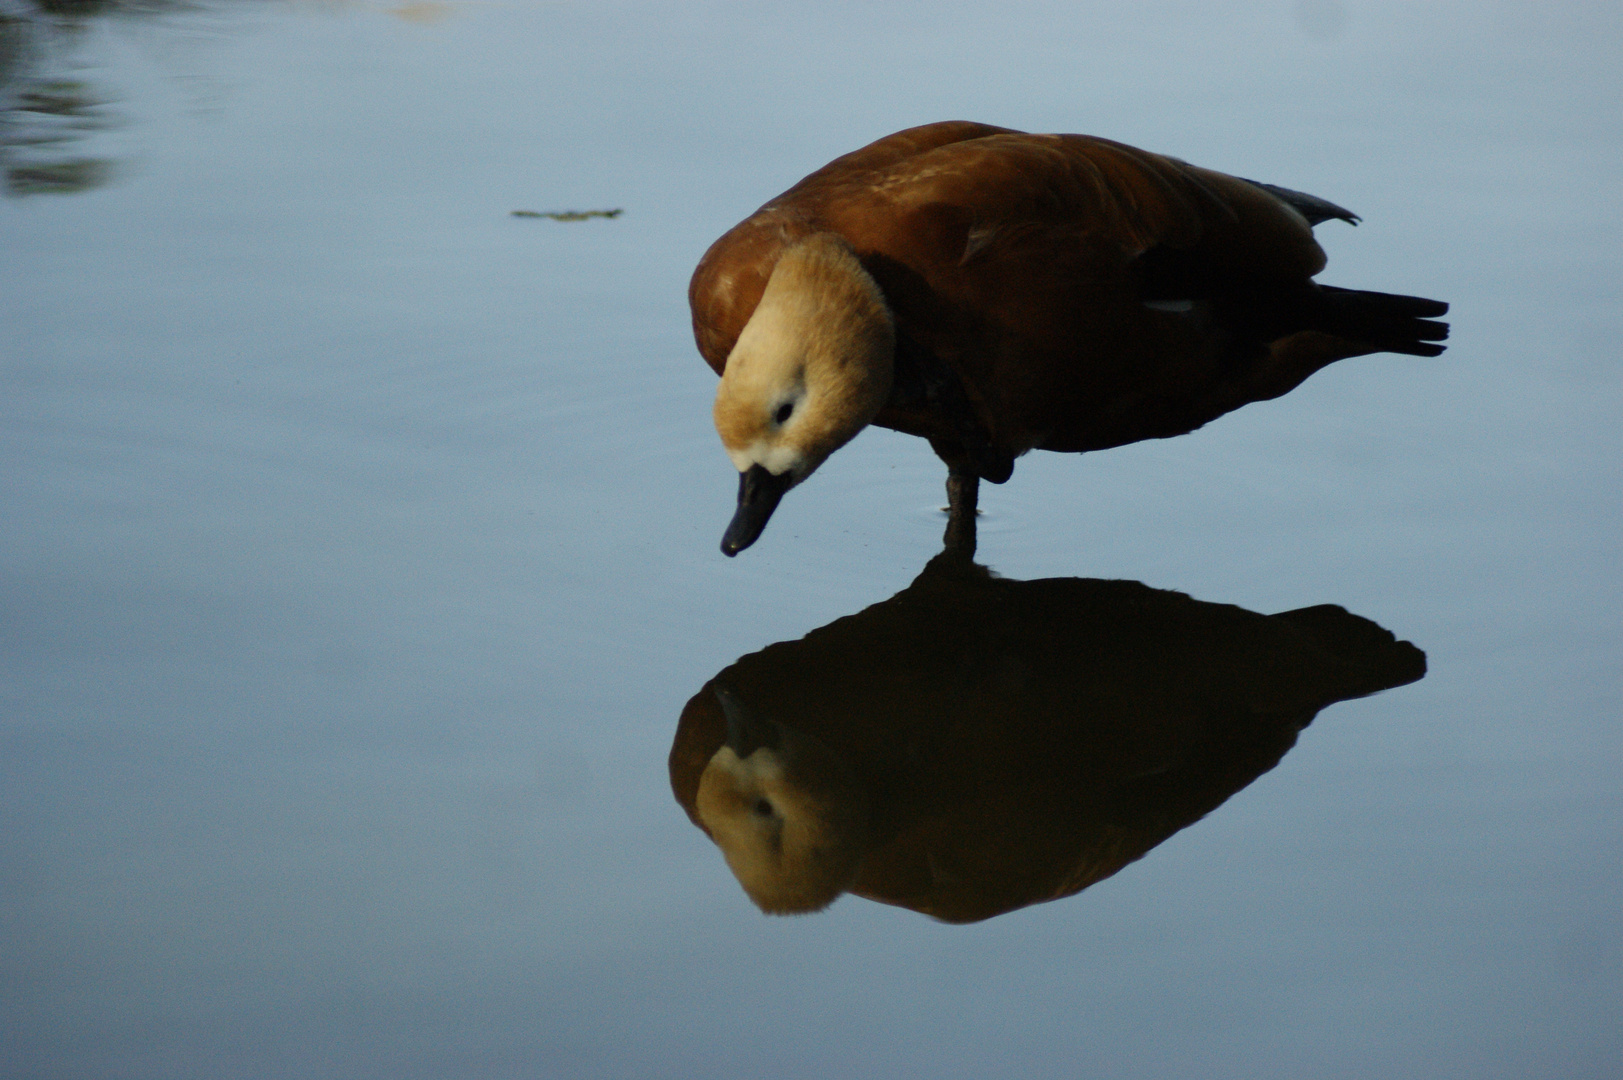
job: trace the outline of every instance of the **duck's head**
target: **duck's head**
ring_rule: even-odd
[[[714,421],[726,450],[741,475],[737,511],[722,540],[722,551],[730,557],[754,543],[784,493],[809,475],[829,456],[875,418],[891,391],[894,368],[895,332],[891,314],[878,287],[843,239],[830,233],[815,233],[786,248],[772,271],[762,297],[728,357],[714,406]]]
[[[695,805],[701,822],[720,848],[736,878],[756,905],[769,914],[805,914],[826,908],[852,884],[868,840],[868,799],[839,759],[819,741],[765,718],[753,717],[725,688],[715,689],[729,725],[726,744],[715,753],[701,776]]]

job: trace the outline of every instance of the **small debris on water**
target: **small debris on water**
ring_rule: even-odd
[[[525,218],[545,218],[565,222],[581,221],[596,218],[614,219],[623,213],[623,207],[606,210],[573,210],[544,212],[529,210],[513,210],[510,216]]]

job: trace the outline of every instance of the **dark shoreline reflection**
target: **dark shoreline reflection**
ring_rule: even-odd
[[[85,151],[98,145],[95,135],[123,126],[127,120],[113,106],[119,95],[111,90],[81,54],[98,26],[136,20],[151,26],[237,6],[220,0],[0,0],[0,188],[7,196],[74,195],[104,187],[122,174],[127,161]]]
[[[105,94],[86,79],[72,57],[91,19],[129,12],[144,12],[152,6],[101,0],[20,0],[8,4],[0,0],[0,168],[6,195],[73,194],[104,186],[115,172],[112,159],[85,155],[75,149],[84,138],[117,124]]]
[[[1416,681],[1425,675],[1425,654],[1369,621],[1330,604],[1267,616],[1131,582],[1067,578],[1021,581],[1002,579],[960,555],[944,552],[898,595],[808,634],[743,657],[710,680],[683,709],[669,761],[673,793],[690,818],[719,844],[745,890],[763,910],[785,913],[819,910],[845,891],[952,922],[970,922],[1072,894],[1118,871],[1271,769],[1324,706]]]

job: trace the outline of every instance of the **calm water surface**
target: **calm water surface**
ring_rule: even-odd
[[[0,1074],[21,1077],[594,1077],[605,1076],[1608,1077],[1623,1069],[1623,891],[1618,504],[1623,22],[1613,4],[1265,3],[1219,16],[1207,5],[737,5],[246,2],[97,8],[52,21],[29,0],[5,0],[0,273]],[[1355,359],[1187,437],[1081,457],[1037,454],[984,496],[979,560],[1009,578],[1122,578],[1264,613],[1338,603],[1427,651],[1425,680],[1324,710],[1278,767],[1125,870],[1073,897],[962,927],[853,897],[803,919],[761,916],[672,796],[665,763],[685,703],[734,659],[867,608],[907,587],[938,548],[943,469],[919,440],[868,431],[786,501],[760,543],[733,561],[716,552],[737,484],[708,421],[713,382],[688,336],[686,277],[711,239],[812,168],[889,130],[946,117],[1108,136],[1337,200],[1366,221],[1321,226],[1332,283],[1450,299],[1456,333],[1446,357]],[[511,216],[519,211],[624,210],[578,222]]]

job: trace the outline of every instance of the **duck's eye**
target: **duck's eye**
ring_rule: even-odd
[[[754,814],[764,817],[770,817],[773,813],[773,807],[769,800],[762,798],[756,801],[753,807]]]
[[[792,402],[785,402],[777,408],[775,415],[775,423],[781,426],[790,418],[794,407]]]

